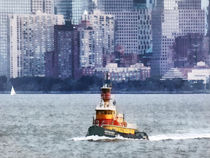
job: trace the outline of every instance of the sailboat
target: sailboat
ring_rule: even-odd
[[[13,86],[12,87],[10,95],[11,94],[12,95],[16,95],[16,93]]]

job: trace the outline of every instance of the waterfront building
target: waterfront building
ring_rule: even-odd
[[[188,73],[188,81],[195,81],[195,82],[200,80],[203,81],[204,85],[205,84],[209,83],[210,73],[210,68],[204,63],[206,62],[198,62],[196,66],[192,69],[192,71]]]
[[[206,32],[205,23],[206,25],[206,15],[205,11],[201,6],[201,0],[185,0],[181,1],[167,0],[158,0],[152,14],[153,46],[152,69],[152,76],[161,76],[165,74],[169,70],[174,67],[173,54],[173,46],[175,42],[176,37],[180,36],[184,36],[188,34],[195,33],[199,34],[204,36]]]
[[[8,51],[8,14],[30,14],[34,13],[39,10],[44,12],[50,14],[54,12],[53,0],[0,0],[0,45],[0,75],[5,75],[9,76],[9,69],[8,62],[9,64],[8,58],[9,60]]]
[[[167,72],[163,75],[161,79],[164,80],[181,79],[189,81],[193,83],[195,83],[199,81],[203,81],[203,84],[208,84],[210,80],[210,69],[208,65],[206,65],[206,63],[202,61],[200,61],[192,68],[172,68]]]
[[[114,52],[114,30],[115,24],[114,17],[110,15],[105,14],[97,9],[92,12],[92,13],[88,14],[88,12],[84,12],[83,16],[83,20],[79,27],[78,28],[80,35],[80,67],[102,67],[103,65],[103,56],[104,54],[108,54]]]
[[[99,77],[103,77],[107,72],[110,74],[110,80],[113,81],[119,82],[123,81],[134,80],[145,80],[150,77],[150,67],[146,67],[141,63],[137,63],[128,67],[118,67],[117,63],[110,63],[105,66],[107,67],[95,68],[93,71],[92,69],[93,74],[94,74]]]
[[[81,75],[84,76],[93,76],[97,73],[96,72],[95,68],[91,67],[84,67],[86,68],[82,68],[81,71]]]
[[[57,15],[42,13],[39,11],[37,11],[36,14],[15,14],[9,15],[9,43],[8,50],[10,58],[10,78],[36,76],[42,77],[46,75],[45,68],[45,56],[47,52],[52,52],[54,49],[54,25],[64,25],[64,20],[62,15]]]
[[[171,68],[170,70],[163,75],[161,79],[164,80],[180,79],[186,79],[186,78],[182,72],[181,73],[180,69],[176,68]]]

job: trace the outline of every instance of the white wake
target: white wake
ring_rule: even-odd
[[[184,134],[169,134],[161,135],[149,136],[149,140],[151,141],[155,141],[170,140],[179,140],[194,139],[199,139],[210,138],[210,133],[205,133],[195,134],[191,133],[188,133]]]
[[[74,141],[108,141],[123,140],[131,140],[128,138],[126,138],[119,136],[113,138],[104,136],[89,136],[85,137],[76,137],[71,139]]]
[[[184,134],[167,134],[157,135],[149,136],[149,141],[156,141],[173,140],[178,140],[195,139],[206,139],[204,138],[210,139],[210,133],[203,133],[197,134],[191,133],[188,133]],[[134,139],[126,138],[119,136],[113,138],[102,136],[89,136],[85,137],[86,136],[82,137],[77,137],[71,138],[71,140],[76,141],[107,141],[124,140],[140,140],[138,139]],[[148,140],[143,140],[146,141]]]

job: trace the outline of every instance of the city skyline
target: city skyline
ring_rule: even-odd
[[[210,0],[0,0],[0,137],[0,158],[210,158]]]
[[[208,32],[209,18],[208,14],[209,10],[209,0],[180,0],[176,1],[170,0],[92,0],[81,1],[71,0],[25,0],[21,2],[12,0],[6,1],[0,1],[0,6],[1,24],[0,28],[1,35],[0,50],[0,75],[5,75],[9,77],[38,76],[46,76],[55,72],[60,72],[55,76],[63,78],[70,76],[81,76],[84,69],[89,71],[96,68],[102,68],[111,63],[116,63],[121,67],[128,67],[137,63],[142,63],[151,68],[151,77],[162,76],[168,72],[171,68],[193,68],[198,62],[202,61],[210,66],[209,45],[209,36]],[[47,16],[51,17],[58,16],[63,16],[63,23],[56,18],[53,24],[50,19],[43,20],[38,27],[33,27],[38,13],[41,20]],[[62,25],[61,30],[69,27],[69,31],[64,31],[62,36],[59,36],[60,32],[55,36],[56,25]],[[76,58],[78,70],[74,71],[73,62]],[[74,47],[73,42],[68,42],[76,38],[79,43]],[[44,31],[48,26],[51,31],[50,36]],[[55,37],[63,38],[61,42],[55,42]],[[51,69],[54,64],[58,65],[57,70]],[[30,73],[24,73],[23,69],[31,70]],[[35,17],[30,20],[25,21],[26,17]],[[37,58],[36,66],[31,66]],[[18,17],[24,17],[18,23]],[[37,66],[43,71],[38,72]],[[40,33],[36,38],[35,32]],[[28,51],[30,55],[36,53],[28,58]],[[43,42],[30,42],[34,40]],[[12,17],[17,20],[11,21]],[[52,58],[52,55],[56,57],[57,59]],[[76,33],[78,37],[72,35]],[[18,67],[20,63],[23,67]],[[61,49],[59,52],[56,47]],[[12,73],[15,69],[16,74]],[[22,48],[24,46],[25,54]],[[67,48],[72,50],[68,52]],[[65,47],[66,43],[69,47]],[[70,65],[65,67],[65,64]],[[182,43],[186,44],[184,47]],[[31,60],[26,61],[27,58]],[[32,73],[33,71],[39,73]],[[199,44],[197,39],[200,40]]]

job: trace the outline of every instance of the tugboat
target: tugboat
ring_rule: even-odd
[[[96,107],[95,112],[96,110],[96,115],[97,116],[93,117],[93,122],[92,126],[89,127],[88,131],[87,136],[91,136],[95,135],[100,136],[113,137],[121,136],[126,138],[139,139],[144,139],[149,140],[148,135],[144,132],[140,132],[137,128],[132,125],[127,123],[125,120],[124,115],[117,112],[116,107],[116,101],[112,99],[111,94],[112,84],[111,86],[110,80],[108,75],[107,73],[106,78],[106,79],[103,85],[103,87],[101,87],[101,100],[100,104]]]

